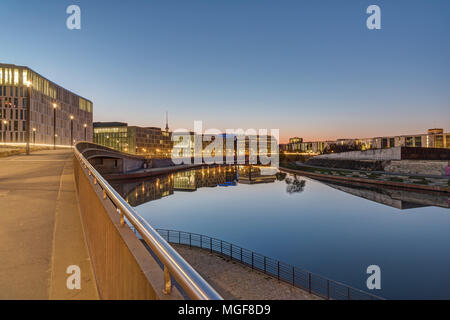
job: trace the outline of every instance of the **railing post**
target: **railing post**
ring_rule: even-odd
[[[220,251],[222,255],[223,253],[223,242],[224,241],[220,240]]]
[[[331,281],[327,280],[327,298],[329,301],[330,297],[330,282]]]
[[[350,287],[348,287],[347,290],[347,300],[350,300]]]
[[[212,253],[212,238],[210,238],[210,253]]]
[[[189,235],[189,247],[192,248],[191,234],[190,232]]]
[[[169,270],[165,265],[164,268],[164,288],[163,293],[167,295],[171,293],[171,286],[172,288],[171,282],[171,278]]]
[[[311,294],[312,289],[311,286],[311,273],[308,273],[308,285],[309,293]]]
[[[240,261],[243,262],[243,250],[241,246],[240,251]]]
[[[202,245],[202,235],[200,235],[200,248],[204,247]]]
[[[251,265],[253,271],[254,268],[254,253],[252,250],[251,255]]]
[[[264,256],[264,273],[266,273],[266,256]]]
[[[181,232],[178,232],[178,236],[179,244],[181,244]]]
[[[295,267],[292,267],[292,285],[295,286]]]
[[[277,279],[280,280],[280,263],[278,260],[277,265]]]
[[[230,244],[230,257],[232,261],[233,259],[233,248],[232,250],[233,246],[234,245]]]

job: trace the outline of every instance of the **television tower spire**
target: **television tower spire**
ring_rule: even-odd
[[[168,131],[169,131],[168,120],[168,113],[166,110],[166,125],[165,130]]]

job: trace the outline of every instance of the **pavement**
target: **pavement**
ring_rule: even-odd
[[[23,299],[27,300],[64,299],[99,299],[92,268],[84,238],[78,204],[73,172],[73,150],[46,150],[34,152],[28,156],[24,155],[12,156],[0,159],[0,201],[2,210],[0,212],[0,299]],[[69,276],[66,272],[70,265],[79,265],[81,272],[81,289],[69,290],[66,284]]]

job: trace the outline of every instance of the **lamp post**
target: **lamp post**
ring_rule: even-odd
[[[56,136],[57,138],[56,129],[56,114],[57,104],[55,103],[53,103],[54,117],[54,150],[56,150]]]
[[[70,115],[71,127],[71,141],[70,145],[73,146],[73,124],[74,116],[72,115]]]
[[[6,140],[7,133],[6,130],[7,132],[7,126],[8,122],[7,120],[3,120],[4,133],[3,134],[3,142],[6,142],[7,138]]]
[[[36,128],[34,128],[32,129],[33,133],[33,145],[35,145],[36,139]]]
[[[26,154],[29,155],[30,153],[30,117],[31,111],[30,113],[31,105],[31,82],[27,81],[25,84],[27,86],[28,90],[28,100],[26,112]]]
[[[87,125],[85,122],[84,127],[84,141],[87,141]]]

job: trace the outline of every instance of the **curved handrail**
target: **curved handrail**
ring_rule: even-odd
[[[122,218],[126,217],[130,224],[135,228],[152,251],[164,265],[166,290],[168,294],[170,291],[170,278],[167,273],[173,276],[177,282],[191,299],[204,300],[222,300],[222,297],[178,254],[162,236],[119,195],[84,157],[82,153],[78,150],[78,144],[74,149],[75,155],[89,175],[94,179],[94,183],[98,184],[103,190],[104,198],[108,197],[115,206]]]

